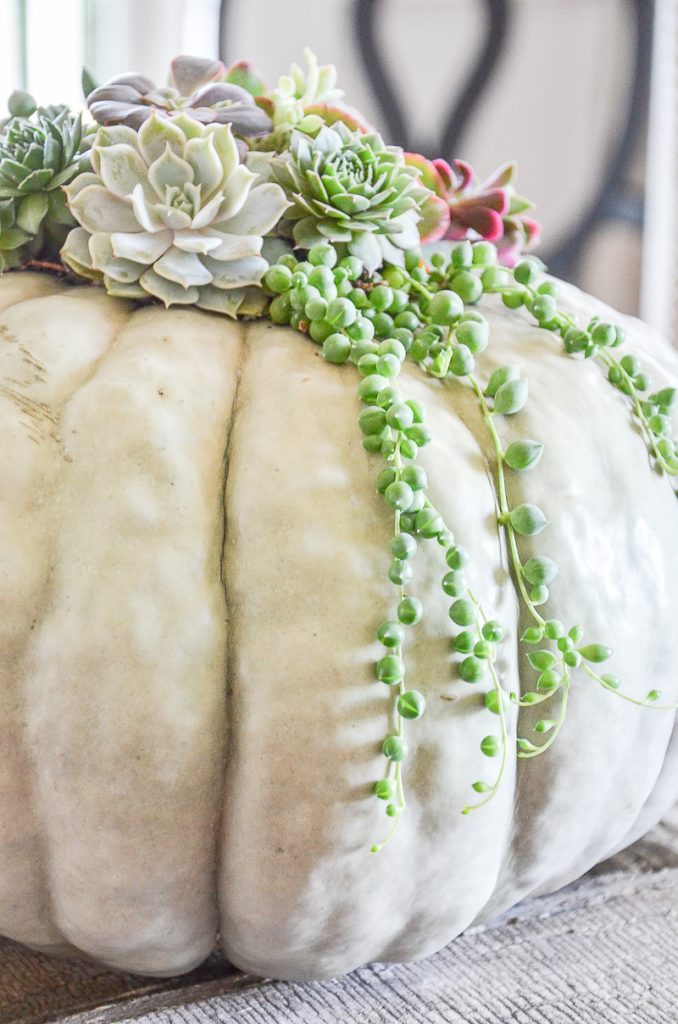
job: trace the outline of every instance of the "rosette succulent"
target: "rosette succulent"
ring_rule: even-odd
[[[313,138],[298,130],[292,132],[288,151],[275,158],[271,165],[274,177],[282,186],[292,204],[281,225],[281,231],[291,236],[298,247],[307,249],[321,242],[343,243],[350,254],[359,258],[369,272],[386,262],[403,266],[404,251],[420,245],[418,226],[423,206],[431,192],[422,184],[418,168],[406,165],[402,149],[386,146],[379,134],[354,132],[340,121],[330,126],[325,124]]]
[[[253,94],[241,85],[227,81],[228,71],[222,62],[188,56],[180,56],[172,60],[168,87],[158,88],[152,80],[141,74],[130,73],[117,76],[88,94],[87,101],[90,112],[97,122],[107,125],[122,124],[138,129],[154,111],[161,117],[172,118],[182,112],[204,124],[214,123],[231,124],[235,135],[241,137],[255,137],[269,133],[272,127],[270,118],[256,103]],[[242,80],[242,63],[236,67],[234,77]]]
[[[137,132],[125,125],[100,128],[92,150],[93,173],[82,174],[66,189],[70,208],[79,225],[69,234],[61,257],[75,272],[102,281],[110,294],[134,298],[153,296],[168,305],[191,304],[232,315],[261,311],[266,300],[257,286],[269,263],[262,255],[263,237],[275,226],[288,203],[280,186],[272,182],[254,184],[258,176],[240,161],[230,124],[203,125],[183,114],[169,121],[153,113]]]
[[[472,167],[464,161],[456,160],[450,165],[445,160],[437,159],[432,162],[438,181],[437,192],[449,203],[450,221],[445,238],[456,241],[468,238],[475,239],[481,238],[495,243],[503,263],[510,266],[515,264],[521,252],[539,240],[539,224],[525,213],[534,207],[532,202],[517,194],[513,183],[517,169],[516,163],[509,163],[497,169],[482,183],[477,182]]]
[[[342,110],[334,105],[343,97],[343,91],[336,88],[337,75],[336,68],[332,65],[319,66],[316,57],[310,49],[306,48],[303,55],[307,66],[306,72],[296,63],[292,64],[289,75],[282,75],[269,96],[262,99],[262,105],[270,113],[274,129],[270,144],[277,149],[285,149],[291,129],[295,128],[314,135],[328,119],[335,120],[342,115]],[[354,127],[360,123],[356,117]]]
[[[0,270],[17,266],[39,255],[50,257],[57,253],[74,221],[67,208],[62,186],[68,183],[89,164],[89,155],[84,151],[81,118],[72,114],[64,107],[39,108],[28,93],[14,92],[9,101],[10,116],[3,124],[0,133]]]

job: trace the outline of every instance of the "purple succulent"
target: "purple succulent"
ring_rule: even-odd
[[[272,130],[271,118],[256,104],[253,94],[238,84],[224,80],[228,73],[222,61],[180,55],[172,61],[168,87],[159,88],[146,76],[136,73],[129,73],[117,76],[91,92],[87,98],[88,107],[94,119],[102,125],[123,124],[138,130],[154,110],[161,116],[171,118],[181,111],[204,124],[229,122],[235,135],[246,138],[264,135]]]

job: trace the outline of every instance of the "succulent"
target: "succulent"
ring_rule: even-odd
[[[310,49],[306,48],[303,53],[307,66],[306,72],[296,64],[292,64],[289,75],[282,76],[264,104],[270,111],[273,124],[277,135],[282,139],[294,127],[314,133],[321,127],[323,120],[319,105],[325,106],[333,104],[343,96],[343,92],[336,88],[337,72],[333,65],[319,67],[317,59]]]
[[[517,168],[515,163],[509,163],[499,168],[484,182],[477,185],[474,172],[469,164],[458,159],[451,164],[439,159],[432,162],[437,182],[436,190],[448,203],[451,220],[444,238],[456,240],[481,238],[495,243],[502,262],[512,267],[523,250],[539,240],[539,224],[525,213],[534,207],[530,201],[516,194],[513,184]]]
[[[430,193],[422,183],[418,169],[405,164],[403,152],[400,148],[386,146],[378,133],[357,133],[338,120],[333,126],[323,125],[314,138],[298,130],[292,132],[288,151],[275,158],[271,165],[273,176],[283,187],[291,204],[280,227],[281,233],[290,235],[298,247],[307,249],[321,242],[343,243],[349,253],[359,258],[370,273],[386,262],[403,266],[404,251],[420,245],[419,225],[423,205]]]
[[[148,78],[140,74],[130,73],[117,76],[88,94],[87,99],[89,110],[97,122],[107,125],[122,124],[137,129],[154,113],[170,119],[182,112],[202,123],[231,124],[234,135],[246,138],[268,134],[272,127],[270,118],[257,104],[248,86],[256,80],[247,70],[247,65],[241,63],[229,70],[234,81],[225,80],[230,74],[222,62],[188,56],[180,56],[172,60],[168,87],[159,88]]]
[[[5,120],[0,131],[0,270],[18,266],[39,255],[49,258],[56,255],[74,221],[67,208],[62,187],[89,165],[89,154],[83,151],[84,143],[80,117],[72,114],[64,107],[38,108],[32,97],[25,92],[14,92],[9,101],[10,117]]]
[[[61,258],[77,273],[103,282],[110,294],[130,298],[156,297],[167,305],[190,304],[232,315],[260,311],[265,301],[261,289],[255,289],[269,264],[262,254],[263,238],[276,224],[288,204],[282,189],[273,182],[256,183],[258,175],[240,162],[230,123],[204,125],[183,113],[169,120],[153,112],[137,132],[124,124],[98,129],[92,152],[93,173],[80,175],[66,190],[70,209],[80,226],[69,233]]]

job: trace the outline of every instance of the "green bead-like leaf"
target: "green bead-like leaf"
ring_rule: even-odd
[[[410,690],[400,695],[397,704],[397,709],[400,716],[406,719],[411,720],[419,718],[424,713],[425,707],[425,698],[418,690]]]
[[[518,380],[520,376],[520,368],[514,365],[501,366],[494,370],[489,379],[485,392],[487,396],[494,398],[501,386],[508,382]]]
[[[488,735],[481,741],[480,748],[483,754],[488,757],[494,757],[498,755],[500,751],[500,744],[498,738],[492,735]]]
[[[547,525],[548,521],[543,511],[536,505],[529,503],[524,503],[514,508],[510,513],[510,522],[516,532],[524,536],[531,536],[540,533]]]
[[[581,656],[587,661],[594,663],[600,663],[606,661],[613,654],[612,649],[601,644],[594,643],[579,648],[578,650]]]
[[[542,628],[535,626],[529,626],[524,632],[521,638],[521,641],[529,644],[535,644],[540,642],[543,638],[544,633]]]
[[[487,692],[484,697],[484,704],[487,710],[494,714],[500,714],[501,698],[499,692],[495,689],[494,689]]]
[[[550,584],[559,572],[559,568],[556,562],[546,556],[534,556],[527,561],[523,567],[523,574],[528,581],[534,586],[538,587]]]
[[[374,783],[374,792],[377,797],[382,800],[390,800],[393,795],[394,789],[392,781],[389,779],[382,779]]]
[[[534,692],[530,691],[522,695],[520,699],[521,705],[529,705],[539,703],[542,699],[540,695]]]
[[[512,415],[520,411],[524,406],[527,400],[528,394],[528,383],[526,379],[510,380],[499,387],[494,400],[494,412],[503,415]]]
[[[515,441],[511,443],[504,454],[504,462],[514,471],[524,471],[533,468],[540,460],[544,449],[544,445],[534,440],[525,439]]]
[[[554,653],[547,649],[542,649],[528,654],[528,661],[532,667],[541,672],[552,668],[556,664],[557,659]]]

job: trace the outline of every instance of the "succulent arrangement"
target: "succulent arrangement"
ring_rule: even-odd
[[[522,538],[542,534],[549,522],[537,504],[509,504],[509,475],[537,470],[544,448],[536,438],[502,441],[502,425],[529,402],[529,382],[517,366],[499,366],[486,380],[475,363],[492,339],[480,303],[489,295],[561,338],[566,355],[601,368],[612,386],[624,395],[654,469],[673,482],[678,478],[678,445],[671,434],[676,388],[655,389],[632,353],[618,354],[624,338],[619,327],[595,319],[581,325],[559,307],[557,285],[525,250],[539,238],[530,203],[514,191],[515,165],[507,164],[480,184],[464,161],[430,160],[385,144],[379,134],[342,103],[333,67],[320,67],[309,52],[306,72],[296,66],[270,90],[250,66],[180,56],[173,62],[166,88],[139,74],[125,74],[87,92],[88,108],[96,123],[83,130],[80,116],[61,107],[38,108],[28,95],[15,93],[0,134],[0,268],[11,269],[57,259],[77,277],[91,280],[119,299],[197,307],[233,317],[263,316],[305,334],[330,364],[353,364],[357,374],[358,425],[363,446],[375,462],[375,485],[392,520],[389,573],[394,604],[375,633],[382,650],[374,671],[390,698],[390,725],[383,742],[384,773],[373,788],[394,824],[375,852],[391,838],[405,808],[403,765],[408,753],[407,730],[425,712],[426,696],[407,681],[407,638],[425,613],[413,587],[413,564],[419,546],[428,542],[441,548],[441,594],[448,601],[456,672],[467,684],[483,687],[489,729],[480,746],[494,770],[470,783],[478,798],[462,809],[467,813],[484,805],[499,788],[510,755],[506,715],[511,705],[545,707],[532,735],[518,737],[518,758],[534,758],[550,748],[562,728],[575,675],[645,709],[666,707],[653,688],[641,702],[625,693],[619,677],[601,667],[613,656],[603,637],[587,637],[583,623],[555,621],[546,611],[550,589],[560,582],[560,567],[545,553],[523,557]],[[517,594],[529,622],[522,637],[535,684],[523,694],[506,691],[496,665],[506,630],[486,614],[473,588],[474,566],[430,498],[428,480],[416,457],[431,440],[424,409],[397,386],[404,360],[412,360],[428,377],[470,390],[486,428],[493,457],[498,530],[504,537]]]

